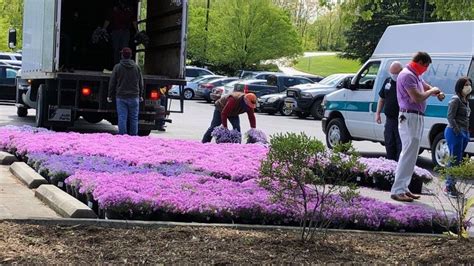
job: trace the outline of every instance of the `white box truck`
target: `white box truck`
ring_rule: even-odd
[[[36,126],[41,127],[63,128],[72,126],[77,118],[81,116],[87,121],[95,123],[105,119],[114,124],[118,123],[115,103],[107,103],[108,84],[111,73],[103,69],[111,70],[114,66],[112,41],[94,42],[92,37],[95,30],[104,25],[108,11],[117,5],[117,0],[24,0],[23,39],[23,59],[20,79],[29,81],[30,86],[18,86],[16,103],[18,116],[26,116],[29,108],[36,109]],[[135,34],[132,26],[129,46],[142,68],[145,86],[145,101],[140,105],[139,124],[139,135],[148,135],[150,131],[158,128],[164,116],[170,113],[160,96],[162,92],[161,88],[169,88],[173,85],[185,86],[186,33],[187,29],[187,0],[120,0],[128,4],[132,12],[138,13],[138,24],[140,29],[145,31],[149,39],[148,46],[137,45],[134,38]],[[65,71],[60,67],[72,61],[74,70]],[[10,45],[15,45],[17,37],[10,33]],[[183,100],[181,103],[179,112],[183,112]]]
[[[324,102],[325,114],[321,124],[326,135],[326,142],[329,147],[340,141],[345,142],[352,140],[367,140],[382,143],[384,142],[384,123],[378,125],[375,121],[375,114],[379,97],[379,93],[384,81],[389,77],[388,68],[393,61],[399,61],[403,64],[409,63],[415,53],[419,51],[424,51],[429,53],[433,61],[428,70],[422,77],[426,81],[433,86],[439,87],[446,95],[445,100],[441,102],[435,97],[428,98],[421,148],[431,151],[433,163],[441,165],[449,154],[444,135],[444,130],[448,124],[447,117],[448,103],[454,93],[455,84],[460,76],[469,76],[472,80],[474,76],[474,66],[473,62],[474,52],[474,21],[465,21],[461,22],[441,22],[392,26],[388,27],[379,42],[372,56],[362,67],[357,74],[345,88],[326,96]],[[471,114],[470,123],[471,141],[465,151],[469,154],[474,154],[474,116]],[[474,99],[470,98],[470,109],[474,109]]]

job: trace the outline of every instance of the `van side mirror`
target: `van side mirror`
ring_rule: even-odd
[[[16,48],[17,44],[17,33],[16,29],[11,29],[9,30],[8,39],[8,46],[11,50],[12,49]]]

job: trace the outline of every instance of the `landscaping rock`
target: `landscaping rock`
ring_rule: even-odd
[[[15,156],[11,154],[6,152],[0,151],[0,164],[3,165],[11,165],[13,163],[18,161],[16,157]]]
[[[57,187],[53,185],[42,185],[35,191],[35,196],[37,197],[62,216],[66,218],[97,218],[96,214],[89,207]]]
[[[23,162],[14,162],[10,167],[10,171],[19,179],[24,183],[31,189],[38,188],[40,185],[48,183],[46,179],[45,179],[34,170],[25,163]]]

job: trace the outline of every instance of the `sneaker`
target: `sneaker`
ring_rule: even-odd
[[[454,187],[445,187],[444,192],[447,196],[451,198],[456,198],[464,196],[462,195],[464,194],[460,192]]]

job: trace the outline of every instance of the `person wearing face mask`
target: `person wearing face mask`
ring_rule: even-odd
[[[386,119],[384,133],[384,143],[386,150],[386,158],[390,160],[398,161],[402,146],[398,130],[398,121],[399,107],[397,97],[396,81],[399,74],[403,68],[402,64],[397,61],[393,61],[389,69],[390,77],[386,79],[379,93],[380,98],[378,102],[376,116],[376,121],[378,124],[382,124],[381,113],[383,108]]]
[[[402,144],[402,149],[395,173],[395,180],[391,190],[391,198],[396,201],[409,202],[420,198],[420,196],[412,194],[408,187],[411,181],[418,155],[424,123],[424,114],[426,107],[426,100],[431,96],[437,96],[441,93],[440,89],[431,86],[424,81],[421,76],[425,73],[432,62],[431,58],[427,52],[418,52],[413,58],[411,62],[401,71],[397,79],[397,98],[399,105],[399,132]]]
[[[453,166],[458,165],[462,162],[464,152],[470,139],[469,132],[469,121],[471,109],[470,108],[468,99],[472,91],[472,81],[467,77],[461,77],[457,82],[455,86],[455,94],[450,101],[448,107],[448,125],[444,133],[452,160],[447,166]],[[446,179],[445,193],[450,197],[457,198],[458,196],[462,196],[460,192],[458,192],[455,186],[456,182],[454,178],[448,176]]]

